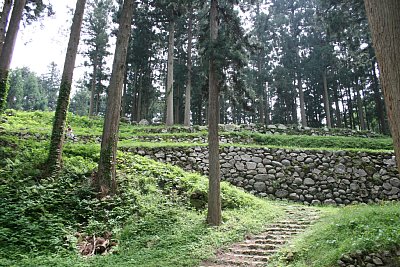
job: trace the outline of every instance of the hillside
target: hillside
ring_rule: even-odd
[[[41,167],[46,157],[52,117],[52,113],[7,111],[0,124],[0,235],[0,266],[197,266],[206,259],[213,259],[216,251],[253,234],[261,233],[274,223],[285,219],[284,206],[303,207],[286,201],[259,198],[227,183],[222,182],[223,225],[218,228],[208,228],[205,223],[207,191],[207,177],[194,172],[187,172],[178,167],[152,160],[129,152],[127,147],[141,147],[142,151],[148,147],[203,146],[204,129],[191,133],[181,127],[174,128],[178,133],[162,132],[162,126],[134,126],[122,123],[118,170],[118,196],[98,200],[89,186],[92,172],[96,167],[99,155],[99,144],[97,139],[101,131],[101,120],[69,115],[69,122],[77,136],[77,140],[67,140],[64,155],[64,168],[58,177],[42,178]],[[353,205],[345,208],[327,207],[316,207],[321,213],[321,220],[293,240],[288,247],[281,251],[268,266],[337,266],[338,262],[359,251],[364,258],[372,252],[386,253],[392,262],[400,240],[400,222],[399,203],[382,203],[374,205]],[[285,143],[285,149],[318,149],[322,146],[345,151],[364,151],[378,153],[390,151],[391,142],[389,138],[342,137],[332,138],[332,144],[322,143],[330,137],[259,134],[251,131],[223,132],[229,146],[246,147],[266,147],[254,136],[261,136],[279,142],[270,147],[278,147]],[[107,241],[107,255],[101,256],[102,251],[94,251],[95,257],[80,256],[86,245],[94,239]]]

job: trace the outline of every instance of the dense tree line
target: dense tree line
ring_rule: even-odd
[[[77,0],[62,74],[60,78],[54,64],[50,64],[49,73],[39,78],[25,67],[10,72],[9,68],[20,23],[25,13],[25,22],[37,18],[47,7],[40,1],[19,1],[5,0],[0,19],[0,115],[7,103],[11,108],[56,110],[47,163],[47,175],[55,174],[62,166],[62,156],[67,110],[69,106],[75,61],[84,21],[87,66],[91,67],[90,82],[81,82],[72,106],[84,114],[85,106],[89,101],[88,116],[101,114],[101,97],[106,97],[105,116],[98,170],[93,176],[93,186],[100,197],[116,194],[116,157],[119,121],[121,116],[135,120],[146,119],[165,121],[167,126],[177,123],[190,124],[190,110],[194,124],[208,124],[208,135],[210,166],[207,221],[211,225],[221,224],[220,174],[219,166],[218,123],[280,123],[319,127],[345,127],[378,130],[383,133],[388,133],[379,81],[381,77],[397,158],[400,154],[400,141],[398,128],[399,106],[398,63],[399,19],[396,12],[399,8],[399,1],[389,0],[379,6],[372,0],[360,1],[307,0],[269,1],[210,0],[212,2],[177,0],[146,0],[138,2],[131,0],[118,1],[119,6],[115,9],[110,0]],[[112,30],[117,37],[112,70],[108,83],[108,70],[104,67],[109,45],[109,35]],[[366,13],[371,24],[375,48],[373,49]],[[109,27],[111,14],[113,21],[119,24],[116,30]],[[243,28],[250,25],[250,31]],[[381,31],[385,24],[387,31]],[[85,8],[88,12],[84,20]]]
[[[10,71],[9,78],[10,89],[7,98],[7,106],[10,108],[29,111],[32,110],[55,110],[56,103],[60,78],[59,70],[55,63],[51,63],[48,67],[48,70],[45,74],[39,75],[31,71],[28,67],[18,68]]]
[[[218,3],[221,10],[219,43],[217,42],[218,55],[221,66],[220,93],[220,123],[265,123],[300,124],[304,127],[330,127],[368,129],[384,133],[389,133],[383,98],[380,88],[379,73],[372,44],[364,7],[362,1],[302,0],[279,1],[275,0],[264,1],[259,0],[249,3],[223,0]],[[150,121],[183,124],[186,110],[186,124],[207,124],[208,90],[208,62],[209,50],[208,39],[209,29],[208,20],[209,4],[202,1],[172,1],[148,0],[138,2],[133,15],[131,38],[128,46],[127,65],[124,81],[121,115],[134,121],[145,119]],[[105,61],[110,54],[110,37],[115,30],[112,21],[116,22],[120,10],[109,0],[92,0],[88,2],[83,27],[83,37],[88,74],[72,102],[85,105],[72,105],[72,111],[85,115],[86,106],[84,86],[90,95],[88,111],[90,116],[105,114],[106,90],[110,74]],[[10,107],[16,106],[9,102]]]

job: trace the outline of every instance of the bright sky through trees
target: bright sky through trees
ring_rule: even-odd
[[[63,65],[68,39],[69,30],[72,17],[72,11],[71,9],[74,5],[74,0],[67,0],[63,1],[53,1],[52,5],[55,12],[55,15],[51,17],[46,17],[41,21],[35,22],[31,25],[21,27],[16,45],[15,51],[12,62],[12,68],[27,66],[28,67],[39,74],[43,73],[47,70],[47,66],[53,61],[56,62],[59,67]],[[81,56],[78,62],[82,62]]]
[[[72,21],[73,11],[76,1],[74,0],[65,0],[63,1],[52,1],[53,9],[55,13],[52,17],[44,17],[41,21],[35,22],[31,25],[22,25],[18,37],[11,65],[12,69],[25,66],[40,75],[47,72],[49,64],[54,61],[57,65],[59,69],[62,69],[64,63],[69,33]],[[76,81],[83,78],[85,69],[83,65],[85,60],[82,54],[78,54],[74,73],[74,80]],[[78,53],[83,53],[83,42],[80,42]]]

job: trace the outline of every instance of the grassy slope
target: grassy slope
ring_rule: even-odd
[[[400,242],[400,203],[383,203],[380,205],[371,205],[349,206],[344,208],[332,210],[330,215],[314,226],[311,230],[297,238],[281,252],[281,260],[278,259],[272,266],[303,267],[325,267],[336,266],[336,262],[342,255],[351,253],[357,250],[366,251],[377,251],[390,250],[399,246]],[[289,263],[285,261],[285,255],[290,252],[294,254],[294,261]]]
[[[242,132],[234,132],[220,133],[229,136],[235,137],[240,136],[244,138],[248,137],[253,139],[255,143],[246,145],[241,144],[240,146],[261,147],[297,149],[332,150],[369,151],[375,151],[380,152],[393,150],[393,143],[391,138],[361,138],[357,137],[325,136],[279,135],[268,135],[244,131]],[[179,132],[180,127],[173,127],[178,132],[173,134],[169,133],[148,133],[149,130],[162,128],[164,126],[132,126],[125,123],[120,123],[120,147],[139,146],[176,146],[176,143],[167,141],[170,137],[175,136],[191,138],[201,136],[206,136],[206,132],[187,133],[183,132]],[[9,123],[3,125],[7,131],[16,132],[31,133],[50,134],[51,130],[53,112],[20,112],[12,111],[17,116],[9,116]],[[81,117],[69,114],[68,119],[69,123],[77,136],[101,136],[102,126],[102,120],[98,118],[91,120],[86,117]],[[161,137],[166,142],[155,142],[151,144],[147,142],[134,142],[130,139],[135,136]],[[199,143],[194,143],[189,141],[180,143],[181,146],[187,146],[206,145]]]
[[[23,125],[31,125],[34,134],[48,126],[36,122],[48,123],[44,114],[34,113],[35,122],[30,121],[32,117],[24,118],[20,116],[9,118],[9,122],[0,126],[7,129],[0,136],[0,193],[2,200],[0,204],[0,266],[160,266],[160,262],[165,266],[194,266],[200,261],[211,255],[216,248],[243,238],[247,233],[260,231],[265,224],[282,214],[282,211],[271,202],[266,202],[222,182],[223,224],[220,228],[208,228],[205,223],[205,201],[207,197],[207,178],[199,175],[185,172],[178,168],[163,164],[141,157],[120,153],[118,167],[119,196],[100,200],[95,197],[89,186],[91,170],[95,168],[98,157],[99,145],[67,143],[64,155],[64,169],[60,176],[49,179],[40,180],[41,173],[38,167],[45,160],[48,141],[39,142],[34,139],[21,139],[9,133],[15,124],[16,130]],[[75,231],[98,235],[111,230],[119,243],[118,254],[88,259],[77,257],[75,249],[76,242]],[[76,132],[85,131],[78,127],[74,127]]]
[[[93,197],[87,185],[91,170],[97,165],[99,145],[92,144],[67,143],[65,150],[65,170],[59,179],[39,184],[36,179],[40,173],[36,167],[45,158],[48,141],[37,142],[31,139],[20,140],[16,137],[2,132],[0,136],[0,194],[2,198],[0,205],[0,266],[193,266],[202,259],[210,256],[213,249],[241,238],[247,231],[260,231],[264,222],[274,219],[272,215],[280,215],[280,209],[271,202],[262,201],[227,185],[223,184],[224,207],[224,225],[217,229],[206,227],[204,223],[205,213],[204,209],[197,210],[192,207],[203,207],[206,190],[206,178],[186,173],[177,168],[157,163],[147,159],[120,153],[119,178],[121,197],[100,201]],[[349,253],[358,249],[373,250],[392,247],[400,242],[400,204],[387,204],[372,206],[353,206],[340,209],[329,208],[331,215],[305,235],[300,237],[287,250],[294,251],[295,259],[290,266],[314,266],[323,267],[333,266],[342,253]],[[112,229],[120,243],[118,255],[82,260],[70,249],[74,247],[73,233],[77,230],[93,233]],[[49,133],[50,113],[19,113],[10,118],[8,123],[0,125],[8,131],[18,132],[28,124],[30,133]],[[101,121],[90,122],[85,118],[73,117],[74,133],[98,133]],[[125,133],[136,132],[125,125]],[[287,266],[287,262],[281,261],[276,266]],[[200,201],[191,199],[193,195],[200,196]]]

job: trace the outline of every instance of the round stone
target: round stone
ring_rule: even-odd
[[[304,185],[308,186],[309,185],[315,185],[315,181],[313,179],[309,178],[305,178],[304,181]]]

